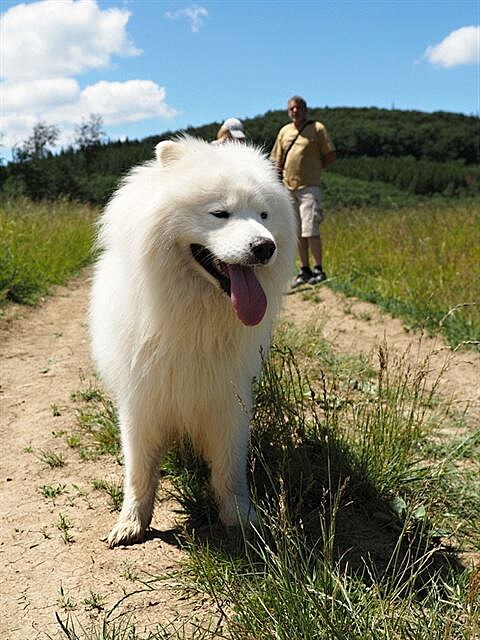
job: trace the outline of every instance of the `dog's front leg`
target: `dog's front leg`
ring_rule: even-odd
[[[225,526],[244,524],[256,521],[257,515],[250,501],[248,488],[247,473],[248,433],[248,416],[239,411],[239,415],[231,428],[225,428],[224,424],[215,431],[216,437],[210,444],[209,456],[211,468],[211,484],[219,509],[221,520]]]
[[[153,440],[144,421],[138,416],[133,416],[127,408],[121,407],[119,412],[125,470],[123,503],[119,519],[108,535],[107,540],[110,547],[125,544],[129,544],[142,540],[151,521],[155,496],[158,480],[159,459],[161,455],[159,443]]]

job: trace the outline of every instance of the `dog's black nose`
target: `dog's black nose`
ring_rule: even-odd
[[[250,248],[256,262],[261,263],[265,263],[271,258],[275,251],[276,247],[275,243],[271,240],[267,239],[266,241],[262,239],[251,243]]]

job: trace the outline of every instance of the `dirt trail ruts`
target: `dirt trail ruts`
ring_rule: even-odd
[[[67,287],[59,288],[36,309],[10,308],[0,319],[0,433],[2,442],[0,512],[0,590],[0,639],[11,640],[64,637],[55,619],[56,611],[65,619],[65,608],[71,607],[73,615],[88,627],[89,621],[109,611],[124,596],[140,588],[131,578],[160,575],[178,565],[183,556],[172,533],[176,520],[175,505],[167,502],[157,505],[153,522],[154,534],[143,544],[109,551],[102,539],[116,518],[108,509],[105,495],[93,489],[92,479],[120,482],[122,469],[113,460],[80,461],[77,453],[66,446],[65,435],[73,431],[75,420],[71,393],[81,388],[81,376],[92,377],[92,368],[89,353],[86,319],[90,275],[86,272]],[[480,415],[480,355],[469,352],[452,352],[438,339],[434,340],[405,332],[400,321],[391,318],[372,305],[344,298],[323,287],[319,291],[320,303],[303,300],[301,291],[286,296],[283,317],[299,325],[315,321],[336,352],[374,354],[381,342],[417,361],[430,354],[431,378],[449,361],[440,389],[466,412],[473,425]],[[168,581],[124,599],[109,617],[114,618],[127,609],[133,611],[139,633],[159,622],[165,623],[189,604],[172,594]],[[42,451],[62,454],[67,460],[63,467],[50,468],[42,459]],[[42,485],[65,485],[65,491],[53,500],[41,495]],[[59,525],[69,523],[73,542],[66,543]]]

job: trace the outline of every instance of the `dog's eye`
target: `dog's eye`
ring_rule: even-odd
[[[225,210],[221,210],[219,211],[214,211],[210,212],[210,214],[218,218],[229,218],[231,213]]]
[[[260,216],[263,219],[267,219],[268,217],[268,213],[266,212],[262,212],[261,211]]]

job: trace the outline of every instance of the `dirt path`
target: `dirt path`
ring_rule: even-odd
[[[183,554],[167,531],[175,525],[175,514],[171,504],[156,507],[153,527],[162,532],[140,545],[109,551],[102,539],[116,517],[108,509],[106,497],[93,489],[92,480],[121,481],[121,468],[113,461],[80,461],[77,454],[65,445],[65,434],[72,432],[74,421],[71,393],[81,388],[80,375],[91,376],[86,323],[86,312],[89,282],[85,276],[60,289],[37,309],[24,311],[12,319],[0,318],[0,356],[1,360],[0,397],[0,433],[2,441],[0,512],[0,581],[2,597],[0,607],[0,639],[5,640],[63,638],[54,616],[59,611],[64,619],[68,608],[87,626],[90,620],[109,611],[123,596],[140,588],[131,578],[158,575],[177,565]],[[303,301],[301,292],[287,296],[284,317],[296,323],[315,322],[337,351],[352,353],[374,353],[382,341],[416,359],[431,353],[432,376],[449,361],[442,385],[443,392],[456,401],[474,423],[480,417],[480,356],[470,353],[451,353],[439,340],[433,341],[404,331],[400,322],[385,315],[374,306],[346,299],[322,287],[319,304]],[[156,622],[166,623],[184,603],[171,595],[166,582],[160,586],[128,597],[111,614],[112,619],[126,609],[134,609],[139,631]],[[66,457],[65,466],[52,468],[42,460],[42,452],[56,452]],[[65,485],[63,493],[54,499],[44,497],[40,489],[44,486]],[[60,526],[62,522],[71,525],[69,532],[74,541],[67,544]]]
[[[80,375],[91,375],[86,322],[88,282],[84,279],[74,282],[36,309],[25,312],[23,318],[4,323],[0,330],[0,350],[2,366],[0,396],[1,409],[0,432],[2,444],[0,509],[0,582],[2,595],[0,609],[0,639],[11,640],[63,637],[55,620],[55,611],[62,612],[62,603],[71,607],[74,615],[88,625],[89,619],[107,611],[123,596],[139,588],[131,577],[147,574],[159,575],[178,563],[181,553],[177,547],[157,537],[137,546],[109,551],[102,539],[116,517],[108,509],[105,496],[93,489],[92,480],[121,481],[121,467],[111,461],[80,461],[77,454],[66,446],[62,432],[71,433],[74,422],[71,393],[81,388]],[[172,619],[171,597],[165,584],[162,593],[154,591],[131,596],[124,604],[139,609],[138,618],[145,624]],[[174,525],[174,514],[166,508],[156,508],[154,525],[165,531]],[[68,462],[64,467],[51,468],[41,460],[44,451],[62,453]],[[45,498],[40,490],[43,485],[56,486],[64,484],[66,491],[53,500]],[[65,543],[59,525],[63,516],[72,526],[73,543]],[[59,408],[60,416],[54,417],[52,406]],[[121,613],[124,607],[120,605],[111,616]]]

